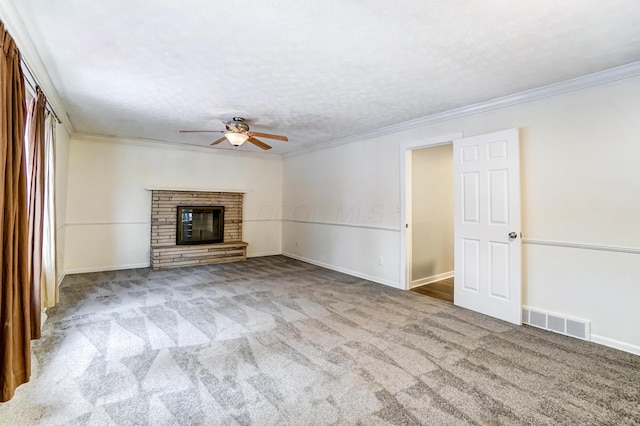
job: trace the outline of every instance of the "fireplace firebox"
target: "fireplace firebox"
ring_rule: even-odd
[[[177,206],[177,221],[176,244],[181,245],[207,244],[222,243],[224,239],[224,206]]]

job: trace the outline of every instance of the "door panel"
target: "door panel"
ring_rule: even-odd
[[[517,324],[521,324],[521,251],[520,182],[518,129],[510,130],[455,140],[454,145],[455,237],[455,262],[454,301],[456,305]],[[509,238],[510,232],[516,232],[516,238]]]
[[[479,173],[463,173],[464,189],[465,198],[463,198],[464,220],[467,223],[479,223],[479,213],[480,209],[479,202]]]
[[[509,244],[493,242],[489,242],[489,258],[490,272],[489,276],[490,288],[490,294],[491,296],[500,298],[509,301]]]
[[[462,282],[465,290],[472,291],[477,293],[479,290],[479,284],[480,280],[479,269],[480,258],[479,241],[477,240],[463,239],[463,265]]]
[[[508,170],[494,170],[489,172],[489,188],[490,210],[490,215],[489,219],[491,224],[508,224],[509,211],[508,198]]]

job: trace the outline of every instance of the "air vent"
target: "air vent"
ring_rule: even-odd
[[[566,322],[565,318],[563,318],[556,316],[551,315],[547,315],[547,328],[558,333],[564,334],[566,333],[565,328],[565,322]]]
[[[566,334],[578,338],[587,340],[588,338],[589,327],[589,323],[571,320],[567,319],[566,322]]]
[[[590,325],[589,321],[572,318],[553,313],[538,310],[525,307],[522,312],[523,323],[539,328],[584,340],[590,340]]]

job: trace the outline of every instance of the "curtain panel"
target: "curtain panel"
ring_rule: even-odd
[[[44,151],[46,97],[40,89],[36,87],[36,94],[29,104],[28,112],[27,143],[28,152],[27,175],[29,181],[28,198],[29,212],[28,216],[29,236],[28,258],[30,275],[29,280],[31,287],[31,321],[30,326],[32,339],[39,339],[41,335],[41,315],[42,303],[41,296],[42,258],[45,181],[45,149]]]
[[[44,179],[45,184],[44,199],[43,224],[42,262],[41,285],[42,308],[47,308],[55,306],[59,300],[59,288],[57,284],[56,259],[56,227],[55,204],[55,127],[56,119],[50,114],[48,114],[45,123],[44,158],[45,158]]]
[[[27,201],[27,182],[25,162],[24,133],[26,112],[24,78],[20,63],[20,54],[11,36],[6,32],[4,24],[0,21],[0,43],[2,50],[0,57],[0,227],[2,246],[0,250],[0,270],[1,276],[0,299],[0,401],[6,401],[12,398],[17,387],[30,379],[31,360],[30,355],[31,325],[31,289],[29,283]]]

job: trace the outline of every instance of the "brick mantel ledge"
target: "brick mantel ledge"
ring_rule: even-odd
[[[191,188],[179,188],[157,187],[148,187],[144,190],[151,191],[165,191],[188,192],[213,192],[236,193],[241,193],[245,194],[251,192],[246,190],[226,189],[213,189]]]

